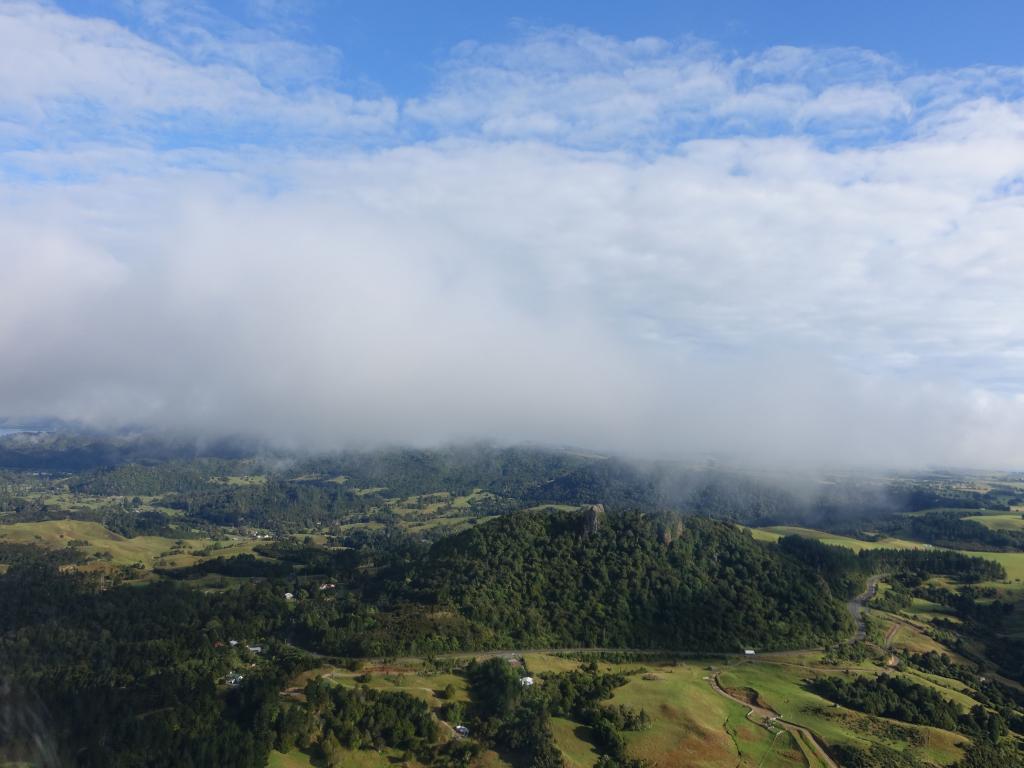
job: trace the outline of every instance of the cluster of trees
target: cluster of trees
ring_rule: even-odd
[[[527,647],[576,646],[730,651],[753,645],[766,648],[813,645],[850,630],[849,617],[832,596],[825,581],[806,568],[730,525],[699,518],[683,518],[668,526],[664,518],[636,513],[609,514],[588,533],[584,515],[577,512],[522,512],[440,540],[411,571],[412,591],[423,600],[455,609],[472,622],[488,627],[508,643]]]
[[[0,541],[0,562],[12,566],[18,566],[41,563],[57,566],[83,563],[86,559],[86,553],[78,546],[72,546],[73,542],[62,549],[44,549],[31,544]]]
[[[963,584],[1006,579],[1006,571],[1002,565],[992,560],[949,550],[865,549],[857,553],[845,547],[830,545],[805,537],[790,535],[778,540],[779,549],[788,556],[813,570],[826,581],[836,595],[851,597],[862,591],[867,575],[883,573],[892,574],[892,579],[902,591],[921,584],[931,575],[941,574],[952,578]],[[904,599],[896,595],[895,600]]]
[[[810,687],[815,693],[844,706],[877,716],[895,719],[914,724],[931,726],[947,730],[957,730],[970,736],[995,742],[1007,734],[1006,721],[997,713],[989,711],[977,704],[968,713],[963,713],[959,706],[947,700],[936,690],[910,681],[902,677],[883,674],[875,678],[860,676],[848,681],[840,677],[823,677],[811,682]]]
[[[222,556],[203,561],[187,567],[179,568],[154,569],[160,574],[177,579],[195,578],[211,574],[233,577],[258,578],[280,578],[290,575],[294,569],[289,563],[270,559],[261,559],[251,554],[242,554],[227,558]]]
[[[189,493],[180,493],[166,498],[164,503],[173,508],[181,509],[191,518],[219,525],[233,526],[248,525],[273,528],[284,531],[308,530],[335,522],[350,514],[358,514],[369,509],[374,502],[372,498],[360,495],[343,484],[328,482],[296,482],[270,477],[265,483],[233,486],[224,485]]]
[[[328,767],[335,768],[344,764],[344,750],[393,748],[429,762],[438,734],[438,726],[427,705],[418,699],[402,692],[382,692],[363,686],[351,688],[331,684],[321,678],[308,681],[305,688],[306,706],[295,704],[285,707],[277,716],[277,748],[286,753],[296,746],[306,750],[319,751]]]
[[[1024,549],[1024,534],[1018,531],[1005,531],[992,529],[974,520],[965,519],[970,512],[951,510],[929,512],[909,518],[909,531],[912,538],[944,547],[974,550],[1001,551],[1019,551]]]
[[[882,610],[892,612],[897,612],[905,610],[911,606],[913,601],[913,593],[902,584],[895,580],[890,589],[876,596],[872,603],[872,607]]]
[[[588,662],[575,671],[543,676],[543,685],[523,686],[516,670],[502,658],[471,663],[467,671],[473,705],[470,724],[480,741],[524,753],[530,768],[562,768],[564,763],[551,735],[550,720],[552,716],[566,717],[589,726],[596,746],[601,755],[598,765],[604,768],[645,768],[645,764],[627,755],[622,731],[646,729],[650,722],[646,712],[625,706],[607,706],[600,703],[612,696],[613,690],[626,682],[625,675],[600,673],[594,662]]]
[[[74,492],[103,496],[157,496],[172,492],[187,493],[205,490],[211,487],[215,476],[234,474],[239,471],[238,463],[211,459],[197,459],[192,461],[175,460],[152,464],[137,464],[131,463],[108,468],[93,470],[76,476],[68,482],[69,489]]]
[[[910,752],[899,751],[880,745],[874,745],[867,749],[841,744],[833,746],[830,750],[838,763],[846,768],[929,768],[933,764],[923,762]],[[961,768],[1024,768],[1024,754],[1010,741],[1004,740],[997,743],[986,741],[976,741],[966,747],[964,758],[949,768]]]
[[[1024,756],[1007,726],[1007,715],[1015,725],[1020,719],[1011,702],[1020,693],[999,683],[982,685],[974,695],[996,711],[977,704],[965,713],[935,690],[898,677],[882,675],[874,679],[858,677],[851,681],[835,677],[818,679],[810,684],[815,692],[844,706],[872,715],[961,732],[972,738],[964,757],[952,768],[987,768],[996,765],[1006,768],[1024,768]],[[924,765],[910,754],[897,752],[879,744],[865,751],[845,745],[837,745],[833,754],[846,768],[919,768]],[[929,672],[977,684],[977,677],[961,666],[955,665],[947,655],[931,652],[909,655],[909,664]]]
[[[2,682],[17,718],[5,721],[0,739],[5,758],[43,765],[73,765],[97,767],[207,765],[247,767],[262,764],[273,742],[278,693],[285,677],[307,664],[299,654],[270,652],[256,669],[247,670],[245,683],[225,696],[218,693],[215,682],[238,662],[226,642],[230,638],[263,638],[277,633],[285,624],[287,610],[280,598],[260,584],[212,595],[161,582],[145,588],[102,588],[98,576],[60,572],[51,564],[36,562],[13,566],[0,577],[0,651]]]

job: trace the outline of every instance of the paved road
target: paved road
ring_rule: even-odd
[[[866,635],[866,626],[863,615],[863,611],[867,602],[877,594],[877,586],[882,575],[874,575],[868,578],[865,591],[847,603],[847,608],[855,622],[857,629],[855,634],[852,639],[853,642],[865,640]]]

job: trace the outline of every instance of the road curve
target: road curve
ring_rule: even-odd
[[[866,637],[866,625],[863,614],[864,609],[868,601],[876,595],[878,583],[882,577],[881,575],[873,575],[868,578],[865,591],[847,603],[847,608],[857,627],[856,631],[851,642],[863,641]]]

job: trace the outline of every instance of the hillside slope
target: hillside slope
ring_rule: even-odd
[[[851,630],[848,617],[822,580],[779,552],[775,546],[757,541],[731,525],[700,518],[669,519],[635,513],[594,516],[583,512],[545,512],[516,513],[437,542],[413,576],[413,586],[423,595],[491,629],[512,644],[532,647],[577,646],[624,647],[730,651],[745,647],[776,648],[811,646]]]

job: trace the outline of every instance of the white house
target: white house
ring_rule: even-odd
[[[534,685],[535,682],[533,678],[529,676],[523,676],[520,680],[522,686],[526,687]]]
[[[289,601],[294,599],[294,594],[290,592],[286,592],[285,594],[284,592],[284,598]]]
[[[755,650],[749,649],[744,650],[744,654],[748,656],[752,656],[755,655]]]

